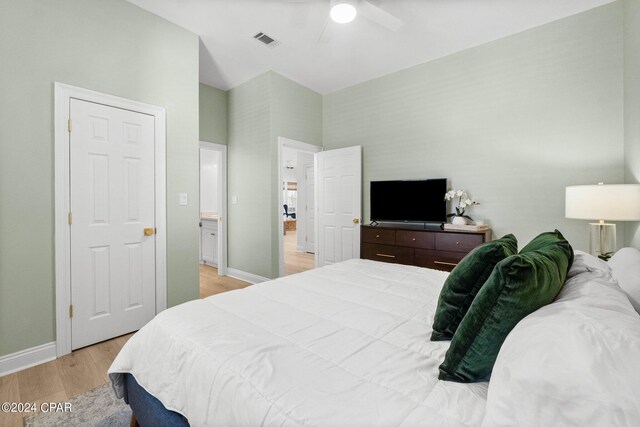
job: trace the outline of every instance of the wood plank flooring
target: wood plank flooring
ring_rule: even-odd
[[[249,285],[249,283],[227,276],[218,276],[218,272],[217,268],[201,264],[200,267],[200,298],[203,298],[223,292],[237,289],[241,289]]]
[[[0,378],[0,402],[9,402],[36,403],[38,407],[42,402],[64,402],[77,395],[93,389],[108,382],[107,370],[122,347],[133,334],[129,334],[74,351],[70,354],[50,362],[8,375]],[[234,278],[217,276],[217,268],[200,264],[200,298],[246,287],[248,283]],[[287,275],[304,271],[314,268],[314,254],[296,252],[296,233],[289,231],[285,237],[285,271]],[[0,427],[23,427],[23,413],[0,413]]]
[[[284,237],[284,261],[285,275],[288,275],[298,273],[312,269],[315,267],[315,254],[296,251],[297,243],[296,229],[291,231],[287,231]]]

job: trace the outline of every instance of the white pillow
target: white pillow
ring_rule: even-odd
[[[622,289],[626,292],[636,312],[640,313],[640,250],[634,248],[629,247],[618,250],[610,259],[608,264],[611,269],[613,277],[617,280]]]
[[[584,265],[591,269],[599,269],[605,271],[610,272],[610,268],[609,264],[605,261],[590,254],[579,250],[574,250],[574,255],[580,255],[581,258]]]
[[[555,301],[531,314],[517,324],[507,337],[495,363],[488,389],[487,410],[483,423],[484,427],[516,426],[640,426],[640,318],[609,271],[593,268],[587,255],[577,253],[566,283]]]

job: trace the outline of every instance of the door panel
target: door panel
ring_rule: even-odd
[[[143,301],[143,278],[142,273],[143,269],[142,265],[143,261],[143,254],[142,245],[138,243],[126,244],[125,264],[126,280],[126,287],[128,290],[126,309],[136,308],[142,305]]]
[[[154,169],[154,118],[148,115],[80,100],[72,99],[70,105],[72,128],[70,139],[71,211],[71,299],[73,306],[72,329],[72,349],[78,348],[139,329],[155,315],[155,235],[144,236],[144,228],[155,228]]]
[[[341,240],[342,249],[341,252],[342,256],[342,260],[350,259],[359,257],[358,253],[356,257],[355,249],[357,241],[354,237],[355,231],[353,225],[345,227],[341,227],[341,233],[342,231]]]
[[[317,265],[321,266],[360,257],[361,182],[361,146],[356,146],[342,149],[324,151],[316,154],[316,166],[317,198],[318,204],[317,208],[318,236],[316,251]]]
[[[335,240],[336,234],[336,227],[332,225],[326,225],[323,227],[324,233],[323,232],[324,239],[320,241],[322,241],[324,245],[323,250],[321,250],[321,254],[323,254],[323,263],[322,265],[334,263],[336,262],[336,244]]]

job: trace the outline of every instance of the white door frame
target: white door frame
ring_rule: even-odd
[[[54,223],[55,245],[55,284],[56,306],[56,354],[60,357],[71,352],[72,348],[71,318],[69,314],[71,301],[70,228],[67,220],[70,209],[70,172],[69,127],[73,125],[69,121],[70,103],[72,98],[150,115],[154,117],[155,147],[154,167],[155,171],[155,226],[157,230],[155,244],[155,258],[156,314],[166,308],[166,192],[166,112],[164,108],[122,98],[60,83],[54,82],[54,151],[55,161],[54,165],[55,179],[54,183],[55,213]]]
[[[226,215],[227,209],[227,146],[225,145],[200,141],[200,150],[201,148],[217,151],[220,153],[219,159],[218,178],[218,212],[219,216],[218,223],[218,237],[217,242],[218,248],[218,276],[227,276],[227,219]]]
[[[307,202],[309,195],[313,198],[315,204],[315,172],[313,182],[314,186],[313,195],[309,189],[309,182],[312,181],[307,179],[306,169],[310,168],[315,171],[315,156],[312,156],[310,164],[302,164],[302,184],[298,188],[298,199],[304,196],[305,209],[299,211],[298,218],[302,215],[299,215],[303,212],[304,221],[301,228],[297,226],[297,230],[304,231],[304,240],[301,245],[297,245],[297,251],[311,253],[315,253],[315,248],[310,250],[308,239],[308,235],[312,233],[315,237],[315,225],[312,231],[309,225],[308,204]],[[299,231],[297,236],[300,237]],[[301,241],[298,238],[298,243]]]
[[[284,226],[282,218],[283,194],[281,187],[283,178],[282,173],[282,168],[284,149],[286,147],[301,151],[308,152],[312,154],[322,151],[322,147],[282,137],[278,137],[278,170],[276,187],[278,190],[278,203],[276,206],[276,218],[278,218],[279,266],[279,277],[283,277],[285,273],[284,268]]]

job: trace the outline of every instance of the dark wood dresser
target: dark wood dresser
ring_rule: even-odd
[[[451,271],[459,261],[475,247],[491,239],[491,230],[475,232],[442,230],[438,227],[430,228],[413,228],[398,226],[363,226],[361,228],[361,258],[386,262],[412,265],[447,271]]]

